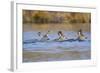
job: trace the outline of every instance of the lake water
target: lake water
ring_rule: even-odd
[[[34,27],[32,27],[36,29],[34,29],[30,28],[32,29],[27,28],[27,30],[24,30],[23,35],[23,52],[24,50],[23,55],[23,62],[34,62],[49,61],[57,61],[61,60],[59,61],[66,60],[77,60],[90,59],[91,57],[91,33],[89,31],[85,30],[84,35],[88,38],[84,41],[61,41],[63,42],[56,41],[52,41],[57,38],[58,38],[57,29],[58,31],[57,27],[55,30],[51,30],[51,33],[48,35],[50,39],[49,41],[38,41],[42,38],[36,34],[41,31],[43,35],[44,34],[48,31],[45,31],[49,29],[47,29],[47,25],[44,29],[44,26],[43,29],[37,29]],[[66,30],[61,29],[66,37],[69,39],[76,39],[77,37],[77,32],[72,30]],[[86,27],[85,29],[87,29]]]

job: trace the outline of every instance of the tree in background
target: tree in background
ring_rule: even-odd
[[[49,11],[44,11],[30,10],[23,10],[23,23],[36,23],[40,24],[47,23],[56,23],[54,24],[59,23],[91,23],[91,14],[90,13],[86,13],[72,12],[63,12]]]

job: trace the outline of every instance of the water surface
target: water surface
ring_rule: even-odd
[[[91,59],[91,39],[90,24],[23,24],[23,62],[34,62],[51,61],[62,61],[66,60],[64,61],[71,60],[84,60]],[[67,38],[70,39],[76,39],[77,37],[77,32],[80,28],[81,29],[83,30],[83,34],[88,38],[84,41],[64,41],[60,42],[56,41],[51,41],[53,40],[57,38],[58,38],[58,34],[57,33],[58,31],[62,31]],[[46,32],[47,33],[48,29],[50,32],[51,33],[47,36],[51,39],[48,41],[38,41],[42,38],[36,34],[39,32],[41,32],[43,36]]]

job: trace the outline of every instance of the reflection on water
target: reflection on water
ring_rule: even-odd
[[[24,24],[23,27],[23,31],[32,31],[37,30],[44,31],[51,30],[56,31],[60,30],[71,31],[76,31],[80,29],[82,29],[82,30],[90,32],[90,26],[91,28],[90,24]]]
[[[53,25],[55,24],[42,24],[38,25],[34,24],[24,24],[23,41],[23,62],[33,62],[50,61],[54,61],[71,60],[77,60],[90,59],[91,57],[91,37],[90,26],[89,24],[85,25],[87,24],[78,25],[80,24],[75,24],[69,25],[71,24],[66,25],[64,24],[59,26],[59,24]],[[67,36],[68,39],[76,39],[77,37],[77,33],[76,31],[80,29],[81,27],[84,32],[82,33],[88,38],[84,41],[66,41],[58,42],[60,41],[55,42],[57,41],[51,41],[53,40],[57,38],[58,38],[58,36],[57,31],[62,30],[65,36]],[[49,30],[53,32],[48,35],[50,39],[49,41],[37,41],[41,39],[41,37],[36,34],[40,31],[41,31],[43,35],[44,34]],[[24,42],[28,42],[29,43],[24,43]]]

